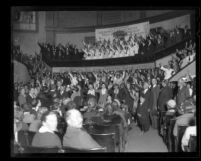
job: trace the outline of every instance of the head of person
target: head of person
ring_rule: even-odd
[[[168,110],[173,109],[177,108],[176,107],[176,103],[174,99],[173,101],[172,99],[168,101],[167,102],[167,108]]]
[[[152,83],[153,87],[155,85],[157,85],[157,79],[155,78],[152,79]]]
[[[90,83],[88,87],[90,91],[91,90],[93,89],[93,84]]]
[[[149,86],[148,82],[144,82],[143,87],[144,90],[149,88]]]
[[[102,83],[101,87],[102,89],[106,89],[106,87],[105,83]]]
[[[83,121],[83,117],[81,113],[76,109],[70,109],[72,110],[68,110],[66,113],[66,121],[69,127],[78,128],[82,128]]]
[[[116,76],[119,80],[120,77],[120,73],[117,73]]]
[[[183,88],[181,87],[185,86],[185,81],[181,78],[178,82],[178,87]]]
[[[62,101],[63,105],[67,105],[69,101],[70,103],[71,99],[72,98],[66,97],[65,98],[64,97]]]
[[[46,107],[40,107],[37,113],[37,119],[41,120],[41,118],[43,114],[44,113],[48,111],[48,108]]]
[[[112,103],[113,104],[111,104],[114,111],[116,111],[120,110],[120,104],[119,100],[115,99]]]
[[[131,89],[131,84],[130,83],[126,83],[127,88],[130,89]]]
[[[108,95],[107,97],[107,101],[108,103],[112,103],[112,99],[111,95]]]
[[[74,101],[70,101],[66,104],[67,110],[76,109],[77,106],[76,105]]]
[[[163,80],[162,82],[162,86],[165,87],[167,86],[168,81],[167,80]]]
[[[192,83],[191,82],[187,82],[186,84],[187,88],[191,88],[192,87]]]
[[[107,115],[112,115],[113,111],[113,109],[111,103],[107,103],[105,106],[104,110],[104,114]]]
[[[30,95],[34,95],[35,91],[34,88],[31,88],[29,92]]]
[[[88,108],[91,109],[95,107],[96,107],[97,102],[95,97],[90,97],[88,100]]]
[[[25,89],[23,88],[21,88],[20,93],[21,95],[25,95]]]
[[[119,89],[119,85],[117,84],[114,85],[114,90],[115,90]]]
[[[57,127],[58,121],[57,114],[55,112],[49,111],[45,111],[47,112],[44,112],[41,118],[42,125],[49,129],[51,131],[57,131]]]

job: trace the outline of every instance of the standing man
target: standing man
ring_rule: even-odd
[[[173,96],[172,90],[168,85],[168,84],[167,80],[163,80],[162,83],[162,88],[159,94],[158,101],[159,118],[159,125],[160,125],[159,129],[161,128],[162,120],[162,112],[167,111],[166,106],[167,100],[168,102],[171,98],[172,100],[172,94]]]
[[[186,88],[186,84],[184,80],[182,79],[181,78],[178,82],[178,88],[179,86],[178,91],[176,98],[176,102],[178,106],[179,108],[183,102],[189,97],[190,97],[190,93],[187,87]]]
[[[156,78],[153,78],[152,81],[151,93],[152,97],[151,101],[152,101],[151,105],[152,105],[150,108],[150,116],[152,127],[152,128],[156,129],[157,127],[157,117],[156,119],[157,115],[157,101],[159,96],[160,88],[157,84],[157,82]]]
[[[142,133],[143,135],[143,133],[148,131],[150,127],[150,122],[149,117],[151,98],[151,93],[149,89],[149,84],[146,82],[144,82],[143,89],[144,89],[140,95],[140,103],[138,107],[137,112],[138,117],[141,128]]]

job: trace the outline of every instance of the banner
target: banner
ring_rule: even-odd
[[[99,41],[99,40],[102,41],[105,39],[106,40],[110,40],[110,41],[114,39],[115,32],[124,32],[128,35],[133,34],[135,34],[139,36],[140,35],[144,37],[149,33],[150,27],[149,22],[144,22],[142,23],[137,24],[122,26],[115,27],[100,29],[96,29],[95,32],[96,40]]]

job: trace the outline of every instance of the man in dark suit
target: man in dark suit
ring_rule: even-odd
[[[154,129],[157,128],[157,101],[159,96],[160,88],[157,84],[157,82],[156,78],[153,78],[152,81],[151,96],[152,96],[151,103],[152,101],[150,108],[150,117],[152,126]]]
[[[190,93],[187,87],[186,88],[186,84],[183,79],[180,79],[178,82],[178,88],[179,86],[178,91],[176,98],[176,102],[178,107],[180,107],[180,106],[186,99],[190,97]]]
[[[171,98],[172,100],[172,94],[173,96],[172,89],[168,86],[168,82],[167,80],[163,80],[162,82],[162,86],[163,86],[159,94],[158,100],[158,104],[159,118],[159,125],[163,124],[162,123],[162,112],[166,111],[167,110],[166,107],[167,100],[168,102]]]
[[[162,86],[163,86],[159,94],[158,101],[158,110],[161,111],[166,111],[166,105],[167,101],[171,99],[172,97],[172,91],[170,87],[168,86],[168,82],[167,80],[163,80],[162,82]]]
[[[142,134],[147,131],[149,130],[150,124],[149,115],[150,109],[151,97],[151,93],[149,89],[149,84],[146,82],[144,82],[143,89],[145,89],[141,92],[140,97],[140,103],[137,109],[137,113],[139,121],[140,126],[142,131]]]

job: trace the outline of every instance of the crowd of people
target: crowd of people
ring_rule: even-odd
[[[15,141],[18,142],[17,132],[21,130],[28,130],[37,132],[33,139],[32,146],[56,146],[60,147],[63,145],[79,148],[97,148],[101,146],[86,132],[82,128],[84,122],[90,121],[91,118],[98,115],[102,112],[104,116],[118,115],[122,119],[123,127],[122,133],[125,143],[127,140],[127,133],[132,121],[141,128],[142,134],[150,129],[150,126],[157,128],[156,116],[160,116],[161,113],[169,110],[169,106],[173,108],[175,113],[179,113],[178,119],[182,118],[187,125],[194,114],[189,114],[195,112],[195,103],[196,91],[195,80],[192,76],[188,75],[188,79],[181,78],[178,82],[169,82],[161,65],[159,68],[118,71],[79,72],[52,73],[48,72],[38,75],[29,82],[25,84],[16,82],[14,92],[14,125]],[[183,121],[178,121],[175,125],[174,135],[176,135],[177,127]],[[185,106],[186,99],[192,103],[188,106]],[[186,112],[189,115],[188,120],[185,120]],[[188,143],[184,138],[183,144]]]
[[[83,58],[84,52],[77,48],[77,46],[69,43],[68,42],[65,46],[61,44],[55,45],[49,44],[51,43],[46,43],[38,42],[39,47],[40,45],[42,55],[47,58],[51,59],[52,60],[61,60],[59,61],[68,60],[72,60],[70,61],[77,60],[82,60]]]
[[[159,51],[162,49],[167,48],[173,45],[182,41],[182,40],[190,38],[191,33],[187,26],[184,27],[186,28],[181,28],[177,27],[172,30],[168,31],[164,30],[162,27],[156,28],[151,29],[148,35],[144,38],[145,37],[134,35],[136,34],[127,35],[124,37],[116,37],[111,41],[112,40],[105,41],[107,40],[99,41],[98,41],[93,44],[88,43],[88,44],[83,41],[84,47],[83,51],[86,52],[84,56],[85,60],[94,59],[99,59],[112,58],[123,57],[134,56],[137,54],[145,55],[154,53],[155,52]]]
[[[46,43],[38,43],[41,49],[41,54],[48,59],[57,60],[83,60],[100,59],[133,56],[137,54],[145,55],[154,53],[184,40],[189,39],[184,48],[173,53],[172,60],[165,64],[159,64],[159,67],[147,69],[123,70],[104,70],[89,72],[75,72],[53,73],[47,70],[41,56],[29,56],[21,52],[19,46],[12,45],[13,58],[18,61],[26,65],[32,79],[28,83],[20,82],[14,84],[14,138],[15,144],[20,144],[18,137],[19,131],[31,131],[36,133],[32,142],[32,146],[37,147],[59,147],[66,146],[75,148],[88,149],[99,148],[102,146],[92,138],[88,132],[84,129],[84,125],[90,122],[93,117],[99,116],[107,121],[115,117],[119,117],[122,123],[122,128],[120,133],[125,144],[127,141],[127,134],[132,122],[141,129],[141,136],[151,128],[157,129],[162,136],[162,126],[163,120],[162,113],[166,112],[166,115],[174,115],[176,119],[172,135],[176,137],[178,134],[178,125],[189,125],[182,139],[182,149],[188,145],[190,135],[196,135],[196,121],[191,125],[191,120],[196,118],[196,87],[195,76],[189,74],[181,78],[175,82],[169,82],[170,78],[188,64],[195,60],[196,53],[195,44],[191,39],[191,32],[186,25],[184,29],[177,27],[169,32],[161,28],[152,29],[146,38],[129,35],[121,39],[116,37],[113,41],[98,41],[93,44],[83,42],[84,46],[83,50],[80,50],[75,46],[69,43],[65,46],[59,43],[57,46]]]
[[[183,28],[179,27],[175,27],[173,30],[167,31],[161,27],[151,29],[148,35],[144,38],[145,37],[134,35],[136,34],[127,35],[124,37],[116,37],[112,40],[104,40],[92,42],[87,42],[83,41],[83,48],[79,49],[75,45],[68,43],[65,46],[61,44],[56,45],[52,45],[49,43],[44,43],[38,42],[39,47],[40,45],[42,55],[52,60],[68,61],[79,60],[103,59],[133,56],[137,54],[142,55],[149,55],[174,45],[182,41],[191,37],[191,30],[186,26]]]
[[[33,78],[37,76],[35,75],[40,75],[46,72],[47,70],[47,69],[43,61],[42,62],[42,58],[41,55],[37,54],[33,55],[26,54],[22,52],[19,45],[16,45],[12,44],[12,50],[11,48],[13,59],[14,60],[15,60],[23,64],[27,67],[30,77]]]

